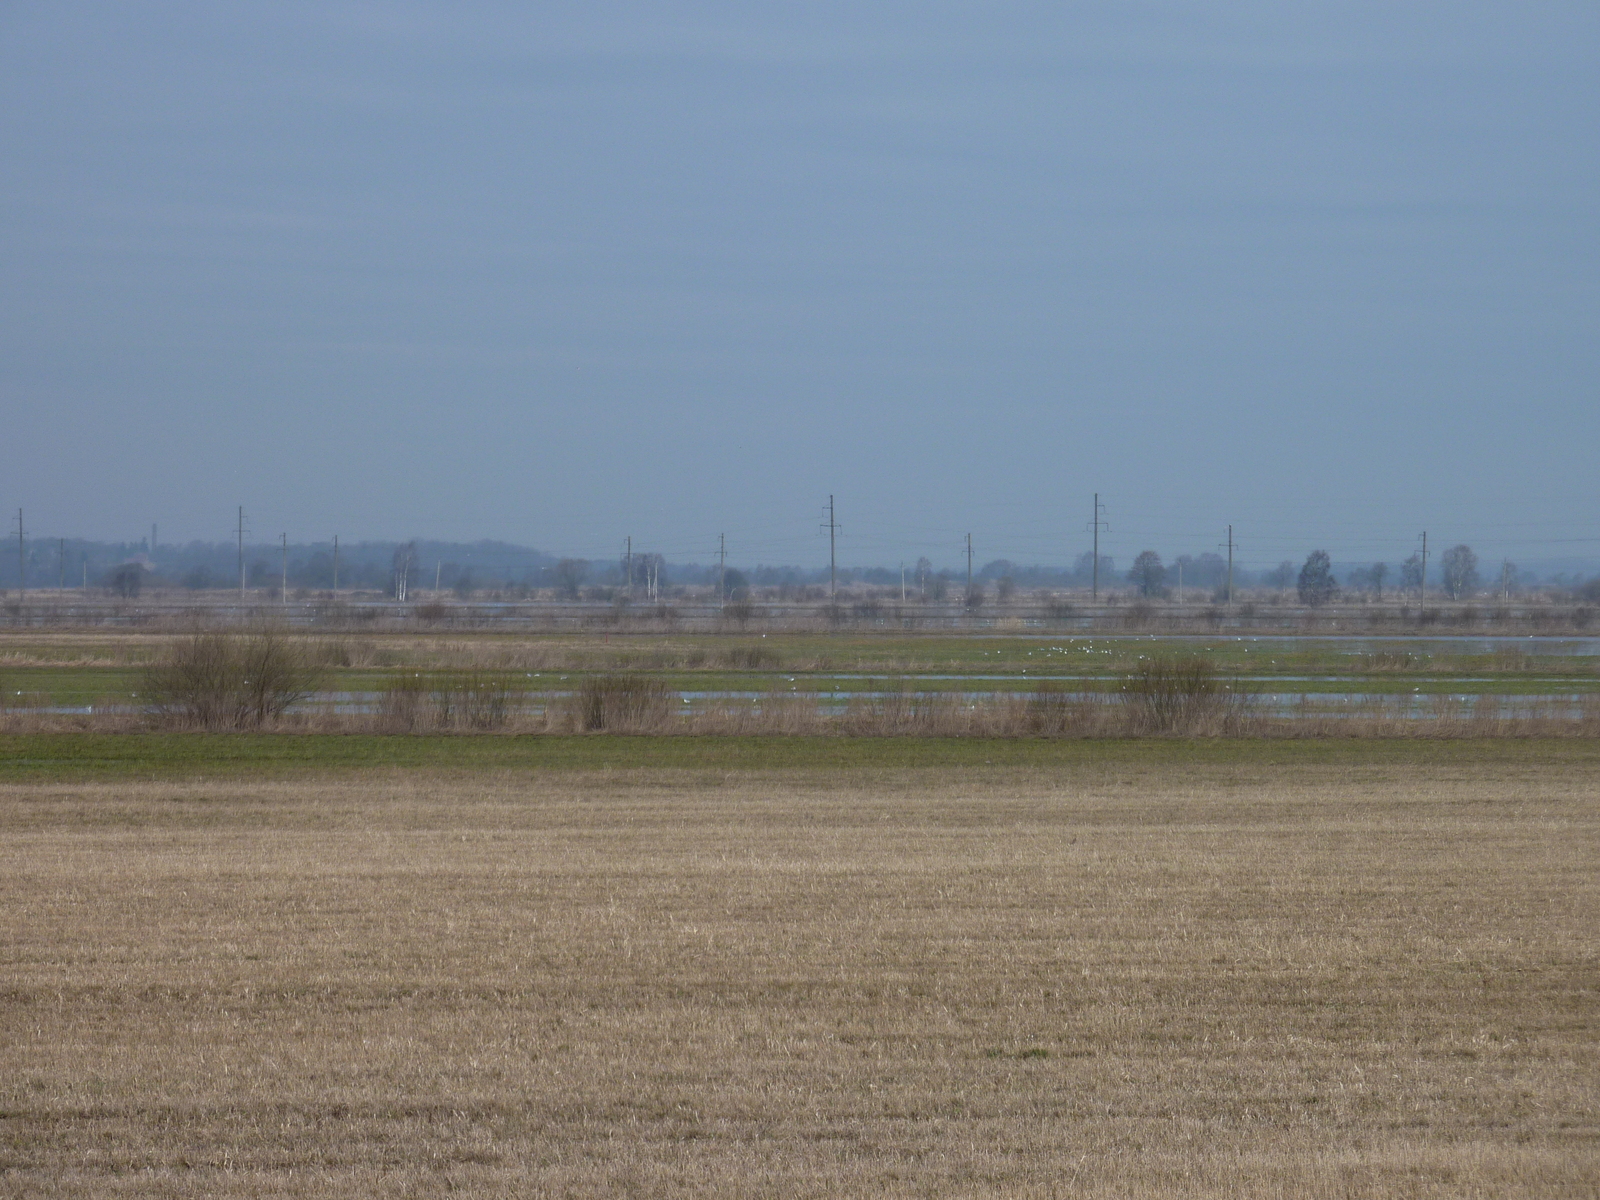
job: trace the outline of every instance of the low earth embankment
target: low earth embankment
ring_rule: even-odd
[[[1600,1170],[1600,980],[1592,931],[1600,925],[1600,801],[1590,742],[1002,742],[878,739],[144,737],[4,740],[0,761],[0,1195],[418,1195],[454,1188],[481,1195],[1591,1195]]]

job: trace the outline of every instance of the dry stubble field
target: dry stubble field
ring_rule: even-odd
[[[1600,792],[1587,762],[1338,765],[1206,765],[1181,773],[1112,757],[1073,768],[705,775],[672,771],[349,774],[272,782],[11,783],[0,798],[0,1194],[25,1196],[726,1195],[1594,1196],[1600,1185],[1600,1015],[1596,1008]]]

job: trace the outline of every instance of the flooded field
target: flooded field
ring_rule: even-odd
[[[393,636],[291,635],[315,681],[286,711],[299,718],[372,716],[385,712],[397,690],[494,687],[506,712],[541,719],[561,710],[598,679],[641,679],[671,699],[671,711],[686,719],[714,711],[766,712],[775,704],[808,706],[826,716],[908,702],[954,708],[1033,703],[1064,704],[1114,701],[1130,680],[1154,663],[1198,660],[1251,714],[1279,719],[1382,715],[1388,719],[1422,719],[1468,709],[1478,718],[1582,715],[1600,703],[1600,637],[1156,635],[1039,636],[975,631],[959,636],[824,634],[525,636],[438,634]],[[0,635],[0,711],[62,716],[138,716],[150,705],[149,670],[184,641],[180,635],[99,634]]]

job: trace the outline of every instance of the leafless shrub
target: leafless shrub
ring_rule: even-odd
[[[658,730],[665,724],[672,709],[673,693],[662,680],[636,675],[594,676],[583,681],[572,700],[573,723],[583,731],[644,732]]]
[[[460,671],[435,676],[432,692],[441,728],[488,730],[504,728],[514,716],[524,711],[527,705],[528,689],[525,677],[502,671]]]
[[[174,724],[211,730],[257,729],[280,718],[290,706],[310,696],[317,688],[322,673],[303,643],[292,641],[276,626],[262,625],[247,633],[197,631],[176,643],[164,658],[147,669],[141,689],[152,717]]]
[[[1221,731],[1242,716],[1243,696],[1218,680],[1214,666],[1203,657],[1155,658],[1142,660],[1124,682],[1119,695],[1134,733],[1191,733],[1211,730]]]

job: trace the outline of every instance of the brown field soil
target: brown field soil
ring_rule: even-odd
[[[1594,1196],[1600,1188],[1600,779],[1587,758],[1416,762],[1343,753],[1336,762],[1196,762],[1114,757],[1041,766],[791,771],[370,771],[319,778],[14,782],[0,789],[0,1196],[841,1196]]]

